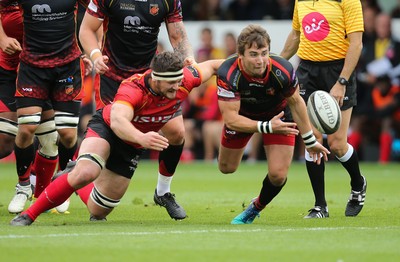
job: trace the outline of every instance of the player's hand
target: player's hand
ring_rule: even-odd
[[[336,82],[336,83],[332,88],[330,91],[330,95],[338,102],[340,108],[341,106],[342,108],[345,93],[346,91],[346,86],[344,86]]]
[[[5,38],[0,40],[0,47],[5,54],[11,55],[22,50],[20,43],[14,38],[9,37],[5,37]]]
[[[144,133],[142,137],[139,140],[141,145],[145,148],[154,150],[158,151],[162,151],[168,147],[169,146],[168,139],[156,132],[150,131],[151,132]]]
[[[294,135],[298,135],[300,130],[296,129],[297,124],[293,122],[284,122],[280,119],[284,116],[284,112],[282,111],[271,119],[269,124],[270,124],[272,128],[272,132],[275,134]]]
[[[312,147],[306,149],[310,155],[313,159],[313,162],[317,163],[319,165],[321,162],[322,156],[326,162],[327,160],[328,162],[328,155],[331,152],[318,142],[317,143],[317,144]]]
[[[85,76],[89,75],[89,73],[90,75],[93,69],[93,65],[90,59],[88,59],[86,55],[81,55],[81,58],[84,64],[84,72]]]
[[[185,58],[184,61],[184,66],[188,66],[197,64],[197,63],[194,58],[195,57],[189,56]]]
[[[104,55],[103,55],[101,56],[100,56],[93,61],[93,67],[96,73],[99,74],[103,74],[110,69],[109,68],[107,65],[107,64],[109,60],[108,56]]]

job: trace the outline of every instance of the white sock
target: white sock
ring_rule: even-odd
[[[157,190],[157,194],[158,196],[162,196],[166,193],[170,192],[170,187],[172,180],[173,176],[167,177],[169,176],[165,176],[159,173],[158,176]]]

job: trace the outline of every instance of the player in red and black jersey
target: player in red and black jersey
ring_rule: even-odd
[[[12,153],[14,146],[14,142],[17,131],[17,119],[14,94],[15,94],[15,83],[17,75],[17,67],[19,63],[19,56],[21,49],[22,36],[23,32],[22,28],[22,18],[17,3],[6,8],[0,9],[1,23],[2,27],[0,27],[0,145],[0,159],[7,156]]]
[[[210,60],[194,66],[184,67],[184,62],[176,53],[164,52],[155,56],[150,69],[143,74],[134,75],[122,83],[113,103],[98,111],[89,123],[85,138],[82,143],[76,165],[72,170],[67,170],[51,183],[32,206],[26,211],[11,221],[11,225],[18,226],[30,225],[40,214],[53,206],[63,202],[75,191],[79,190],[79,195],[88,207],[90,214],[90,220],[105,220],[107,215],[118,205],[125,192],[136,169],[143,149],[150,149],[160,151],[164,151],[170,146],[167,138],[157,132],[179,113],[182,101],[187,97],[192,89],[207,81],[217,70],[223,60]],[[186,215],[185,211],[175,202],[173,194],[169,193],[154,200],[160,205],[177,204],[178,208],[171,210],[170,217],[177,219],[184,219]],[[95,185],[92,191],[85,190],[93,180]],[[176,165],[170,162],[165,165]]]
[[[33,141],[35,133],[39,131],[43,136],[49,133],[55,133],[52,127],[40,128],[39,124],[54,117],[55,127],[60,135],[59,141],[60,161],[60,167],[64,168],[66,164],[73,156],[76,150],[78,117],[80,104],[81,91],[80,51],[77,44],[75,18],[78,0],[58,1],[52,1],[2,0],[0,4],[0,10],[6,10],[17,5],[22,13],[23,32],[22,43],[15,94],[18,122],[18,129],[15,139],[15,145],[14,149],[17,160],[17,172],[20,179],[29,183],[29,177],[35,153]],[[52,145],[52,150],[57,156],[57,133],[52,141],[45,142]]]
[[[0,10],[2,28],[0,39],[0,86],[1,90],[0,95],[0,144],[2,145],[0,151],[0,159],[13,152],[17,131],[17,118],[15,98],[17,71],[23,35],[23,23],[22,16],[18,4],[14,3]],[[34,196],[39,196],[43,189],[49,184],[57,165],[58,160],[57,141],[58,136],[55,126],[54,119],[52,118],[46,120],[42,120],[36,131],[36,135],[41,146],[39,150],[37,150],[33,169],[38,171],[36,173]],[[33,196],[29,174],[18,177],[18,182],[15,188],[15,193],[7,208],[10,213],[18,213],[22,212],[28,199]],[[46,106],[50,109],[52,108],[47,102]]]
[[[220,171],[225,174],[235,172],[241,161],[246,145],[253,134],[257,132],[262,133],[265,152],[268,163],[268,173],[264,180],[259,196],[252,201],[248,208],[232,220],[231,224],[250,224],[281,190],[286,183],[288,170],[294,153],[295,136],[300,131],[307,149],[314,158],[315,162],[319,163],[323,157],[327,160],[328,150],[316,141],[306,111],[306,106],[299,93],[298,81],[292,65],[286,60],[270,53],[270,38],[265,29],[257,25],[250,25],[243,29],[238,38],[238,54],[227,59],[221,66],[217,74],[219,105],[224,121],[224,127],[221,139],[218,161]],[[289,108],[295,123],[283,121],[280,119],[289,118]]]
[[[147,70],[157,50],[158,35],[161,25],[165,21],[171,45],[174,51],[180,54],[185,60],[186,66],[194,62],[192,48],[187,38],[182,16],[182,9],[180,0],[155,0],[151,1],[119,0],[92,0],[89,5],[80,29],[80,41],[87,55],[92,59],[96,73],[101,74],[100,85],[95,87],[96,109],[100,109],[112,101],[122,80],[136,73],[142,73]],[[167,168],[166,162],[178,163],[182,154],[185,132],[182,115],[179,114],[168,122],[160,131],[168,138],[170,145],[167,150],[162,151],[159,155],[158,183],[156,189],[156,195],[161,196],[170,192],[170,182],[176,168]],[[102,51],[98,43],[96,32],[102,24],[104,28],[104,39]],[[169,181],[167,186],[163,186],[164,181]]]

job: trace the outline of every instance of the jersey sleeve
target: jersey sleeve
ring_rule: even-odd
[[[78,0],[79,3],[86,8],[87,8],[89,4],[91,1],[92,0]]]
[[[272,69],[271,69],[273,77],[276,79],[276,83],[277,87],[281,89],[281,93],[282,93],[284,97],[291,97],[296,90],[298,83],[298,79],[295,70],[290,62],[283,58],[277,55],[271,54]]]
[[[236,101],[241,99],[240,94],[237,90],[233,85],[228,76],[233,76],[230,72],[234,71],[234,66],[230,66],[232,65],[227,60],[221,65],[217,72],[217,90],[218,100],[229,101]]]
[[[295,2],[295,3],[293,15],[292,25],[292,29],[297,30],[295,31],[300,31],[300,26],[298,15],[297,0]]]
[[[169,6],[171,7],[166,18],[166,22],[169,23],[174,23],[183,21],[182,8],[181,1],[179,0],[169,0]]]
[[[195,66],[194,65],[192,66],[188,66],[184,68],[184,78],[182,82],[182,86],[189,92],[194,88],[200,86],[202,82],[202,78],[200,70]]]
[[[361,2],[359,1],[344,0],[343,2],[343,6],[345,23],[346,32],[347,34],[355,32],[363,32],[364,30],[364,26],[363,19]]]
[[[105,16],[106,11],[105,6],[106,4],[104,3],[109,1],[105,0],[107,1],[95,0],[90,0],[90,1],[87,8],[87,12],[91,15],[95,17],[100,19],[104,19],[106,15]]]
[[[119,103],[124,104],[129,106],[133,109],[140,107],[140,106],[144,99],[143,92],[140,88],[136,87],[134,83],[130,82],[122,82],[116,94],[114,99],[114,103]]]

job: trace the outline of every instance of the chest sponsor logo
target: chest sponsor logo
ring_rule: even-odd
[[[40,5],[38,4],[32,7],[32,13],[51,13],[51,9],[49,5],[45,4]]]
[[[172,119],[173,115],[168,115],[164,116],[135,116],[133,120],[133,122],[140,123],[165,123]]]
[[[51,7],[49,5],[45,4],[35,4],[37,5],[33,5],[31,9],[32,13],[32,20],[37,21],[44,21],[44,22],[57,20],[62,19],[67,15],[67,12],[52,13]]]
[[[153,30],[153,28],[151,27],[145,26],[141,26],[141,21],[140,17],[136,16],[126,16],[124,20],[124,25],[123,31],[129,33],[137,33],[141,32],[150,34]]]
[[[304,17],[302,21],[302,27],[304,32],[304,36],[310,41],[314,42],[318,42],[324,40],[328,35],[330,31],[330,26],[326,18],[321,13],[317,12],[312,12]]]
[[[141,21],[139,17],[137,16],[127,16],[126,18],[125,16],[124,22],[124,26],[136,26],[141,24]]]
[[[120,10],[125,10],[134,11],[135,9],[135,5],[131,3],[120,3]]]

